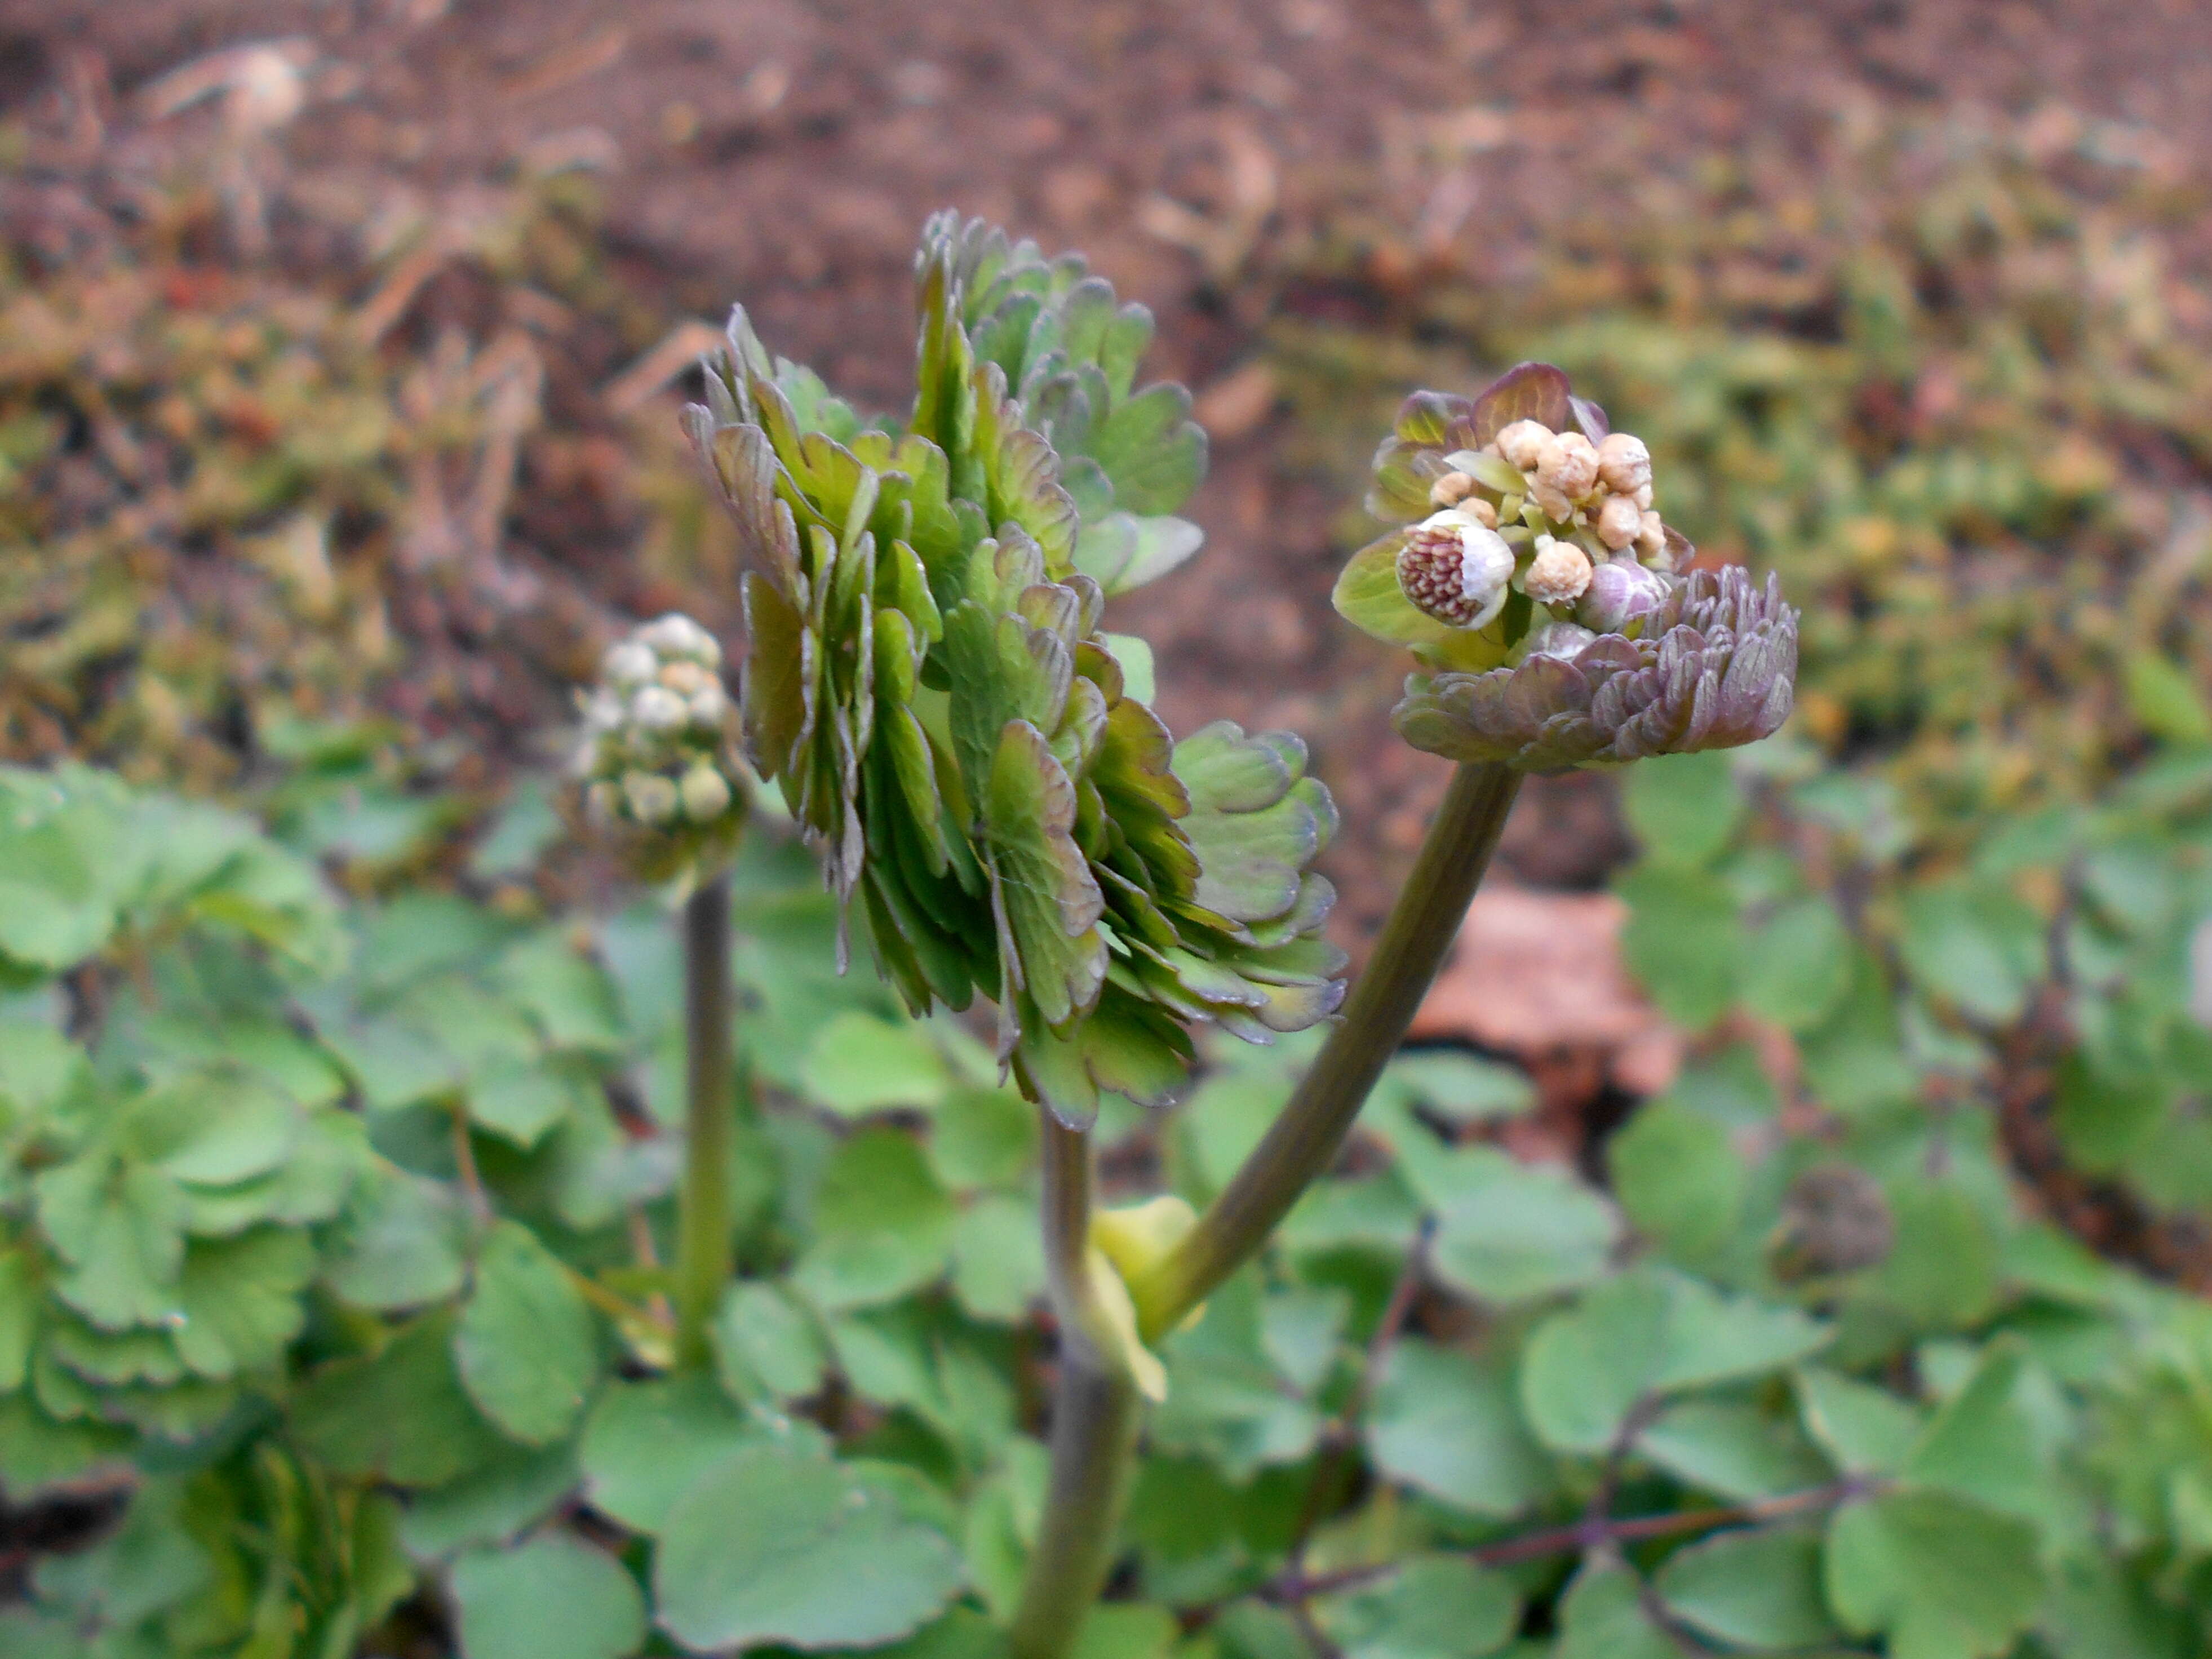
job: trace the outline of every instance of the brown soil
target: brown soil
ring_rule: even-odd
[[[240,41],[300,40],[313,49],[309,107],[276,137],[290,176],[374,208],[403,196],[460,217],[484,182],[570,163],[603,173],[617,274],[665,318],[714,317],[741,298],[769,340],[863,402],[898,403],[909,343],[908,259],[919,220],[942,204],[993,217],[1054,246],[1073,246],[1160,317],[1159,369],[1194,385],[1215,439],[1213,471],[1194,509],[1212,537],[1206,555],[1125,607],[1160,647],[1165,713],[1179,730],[1220,714],[1305,732],[1346,807],[1344,936],[1366,933],[1440,784],[1442,766],[1388,739],[1392,664],[1330,617],[1325,597],[1347,523],[1340,478],[1285,457],[1285,415],[1255,350],[1273,319],[1378,320],[1428,272],[1478,284],[1527,276],[1545,234],[1725,153],[1754,155],[1770,173],[1814,167],[1821,133],[1886,106],[2065,107],[2147,126],[2193,156],[2212,150],[2212,14],[2184,0],[2030,4],[1893,0],[1787,9],[1760,0],[1543,8],[1446,0],[1140,0],[1057,8],[981,0],[955,7],[734,0],[8,0],[0,5],[0,107],[33,107],[73,125],[86,151],[158,169],[207,112],[150,124],[132,95],[185,60]],[[1583,778],[1533,788],[1508,837],[1507,861],[1540,885],[1592,885],[1624,848],[1607,785]],[[280,256],[356,269],[363,250],[276,214]],[[557,540],[564,531],[520,513],[521,533]]]

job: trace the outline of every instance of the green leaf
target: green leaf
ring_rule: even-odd
[[[1735,1236],[1743,1206],[1749,1174],[1724,1128],[1708,1115],[1676,1101],[1663,1098],[1644,1104],[1606,1146],[1614,1192],[1633,1225],[1679,1261],[1695,1264],[1711,1258]]]
[[[72,1266],[55,1284],[58,1296],[95,1324],[110,1330],[161,1323],[175,1309],[175,1282],[182,1263],[186,1206],[182,1191],[165,1172],[146,1165],[118,1164],[103,1153],[94,1152],[40,1175],[35,1182],[40,1224],[60,1255]]]
[[[333,1361],[308,1374],[292,1396],[290,1412],[294,1432],[304,1449],[337,1474],[380,1477],[401,1486],[442,1486],[498,1455],[506,1444],[470,1399],[455,1369],[452,1352],[454,1317],[448,1310],[420,1316],[394,1334],[380,1352]]]
[[[1869,1293],[1922,1328],[1935,1329],[1970,1327],[1986,1316],[2000,1294],[2001,1249],[1991,1228],[1972,1197],[1956,1182],[1916,1179],[1891,1182],[1887,1189],[1894,1225],[1893,1246],[1869,1286]]]
[[[1634,1571],[1598,1556],[1586,1557],[1561,1600],[1557,1614],[1560,1634],[1554,1659],[1681,1659],[1681,1650],[1672,1636],[1652,1621],[1644,1605],[1641,1583]]]
[[[928,1145],[929,1159],[940,1182],[954,1191],[988,1187],[1006,1187],[1018,1182],[1036,1162],[1040,1132],[1036,1110],[1013,1089],[955,1088],[946,1096],[932,1124]]]
[[[627,1040],[613,982],[601,966],[580,955],[564,931],[549,929],[507,950],[497,965],[494,979],[532,1019],[550,1047],[617,1053]]]
[[[1847,1474],[1893,1474],[1901,1469],[1922,1430],[1921,1416],[1911,1404],[1876,1387],[1821,1368],[1808,1367],[1796,1373],[1796,1384],[1806,1429],[1841,1469]]]
[[[681,1641],[696,1649],[736,1648],[776,1641],[811,1649],[878,1644],[908,1634],[939,1610],[960,1587],[963,1577],[959,1554],[941,1534],[902,1515],[896,1504],[833,1461],[782,1447],[762,1444],[732,1454],[700,1476],[667,1512],[654,1562],[655,1597],[661,1623]]]
[[[293,1101],[251,1073],[228,1066],[221,1071],[193,1072],[142,1097],[130,1109],[124,1133],[130,1156],[159,1166],[174,1180],[203,1186],[228,1187],[269,1172],[283,1163],[297,1139],[303,1118]]]
[[[1845,1628],[1862,1635],[1887,1634],[1891,1659],[1984,1659],[2006,1652],[2033,1617],[2044,1593],[2035,1528],[1940,1492],[1900,1492],[1843,1506],[1830,1521],[1825,1567],[1829,1603]]]
[[[301,1294],[314,1275],[317,1265],[314,1249],[304,1231],[264,1226],[231,1239],[195,1241],[187,1252],[178,1291],[179,1317],[168,1330],[179,1357],[200,1376],[219,1380],[276,1365],[306,1321]]]
[[[811,1101],[847,1118],[859,1118],[873,1112],[902,1108],[927,1111],[935,1109],[945,1099],[951,1083],[943,1058],[924,1027],[910,1022],[893,1023],[860,1011],[846,1011],[823,1025],[802,1063],[800,1082]]]
[[[841,1144],[824,1171],[816,1200],[816,1236],[802,1254],[793,1278],[799,1289],[820,1306],[832,1310],[872,1304],[893,1299],[938,1278],[946,1266],[956,1216],[954,1203],[937,1183],[916,1139],[894,1128],[878,1127],[858,1132]]]
[[[1655,1577],[1655,1587],[1673,1615],[1710,1638],[1762,1651],[1808,1647],[1834,1639],[1838,1634],[1828,1614],[1822,1595],[1820,1540],[1803,1529],[1767,1529],[1724,1531],[1674,1553]]]
[[[1795,1033],[1814,1029],[1834,1011],[1850,988],[1851,971],[1850,939],[1830,900],[1815,896],[1784,905],[1752,930],[1746,939],[1741,980],[1742,1000],[1749,1009]]]
[[[2022,1367],[2021,1352],[2011,1341],[1992,1344],[1966,1384],[1940,1407],[1904,1464],[1903,1477],[1913,1484],[1972,1499],[1991,1510],[2036,1522],[2050,1515],[2056,1474],[2041,1451],[2035,1430],[2019,1399]]]
[[[505,1448],[496,1457],[447,1485],[413,1494],[401,1522],[401,1540],[410,1556],[429,1561],[473,1547],[505,1545],[540,1520],[577,1488],[579,1474],[575,1447],[564,1443],[544,1449]]]
[[[627,1659],[642,1645],[646,1636],[645,1607],[639,1584],[615,1559],[569,1534],[554,1532],[505,1551],[473,1553],[455,1562],[450,1583],[458,1607],[460,1648],[465,1659]]]
[[[1502,1518],[1524,1512],[1536,1504],[1552,1487],[1545,1460],[1522,1421],[1509,1370],[1460,1352],[1408,1337],[1394,1345],[1376,1383],[1365,1431],[1369,1450],[1379,1469],[1402,1483],[1474,1514]]]
[[[1143,1602],[1099,1603],[1088,1614],[1071,1650],[1071,1659],[1168,1659],[1180,1631],[1176,1614],[1166,1607]]]
[[[498,1060],[473,1076],[467,1085],[467,1109],[471,1121],[526,1151],[534,1146],[568,1115],[575,1102],[569,1079],[562,1071],[539,1061]]]
[[[1696,867],[1707,865],[1730,844],[1747,805],[1734,780],[1730,756],[1718,750],[1688,754],[1655,756],[1629,771],[1622,790],[1622,810],[1646,857],[1655,864]]]
[[[1646,1397],[1761,1375],[1789,1365],[1826,1343],[1828,1329],[1795,1310],[1767,1307],[1747,1297],[1729,1297],[1681,1275],[1647,1267],[1606,1282],[1584,1293],[1576,1306],[1551,1315],[1533,1331],[1522,1356],[1519,1389],[1523,1409],[1540,1440],[1558,1450],[1595,1455],[1611,1446],[1630,1410]]]
[[[1662,1012],[1683,1027],[1701,1030],[1724,1012],[1735,996],[1743,945],[1734,895],[1720,878],[1695,868],[1671,866],[1645,860],[1617,879],[1615,888],[1631,907],[1620,943],[1626,964]]]
[[[1638,1436],[1637,1449],[1644,1457],[1692,1486],[1734,1501],[1750,1502],[1821,1484],[1831,1471],[1790,1417],[1768,1411],[1761,1401],[1694,1397],[1669,1403],[1656,1419]]]
[[[186,1522],[184,1482],[172,1478],[147,1480],[134,1494],[119,1526],[92,1547],[72,1553],[46,1555],[37,1565],[33,1578],[40,1599],[71,1607],[84,1623],[102,1622],[112,1630],[126,1631],[156,1614],[176,1608],[211,1583],[216,1565]]]
[[[2035,912],[2002,889],[1950,879],[1909,892],[1903,902],[1899,950],[1907,968],[1922,985],[1944,997],[1974,1018],[2000,1024],[2016,1018],[2025,1007],[2031,990],[2046,970],[2045,925]]]
[[[757,1279],[732,1284],[724,1294],[713,1332],[720,1374],[732,1395],[744,1399],[763,1389],[781,1401],[811,1395],[822,1386],[829,1357],[810,1317],[776,1286]]]
[[[387,1312],[441,1301],[459,1289],[467,1270],[464,1251],[466,1219],[456,1194],[440,1184],[380,1161],[362,1180],[343,1212],[323,1273],[324,1282],[343,1300],[362,1308]]]
[[[645,1382],[616,1382],[603,1391],[587,1419],[579,1453],[592,1505],[632,1529],[651,1534],[659,1531],[670,1507],[703,1470],[758,1441],[765,1432],[705,1376],[696,1373]]]
[[[1439,1215],[1431,1257],[1437,1276],[1469,1295],[1492,1304],[1509,1304],[1546,1296],[1589,1282],[1602,1272],[1619,1231],[1618,1218],[1605,1200],[1562,1167],[1523,1164],[1492,1147],[1474,1146],[1436,1159],[1407,1160],[1408,1178]]]
[[[455,1356],[464,1385],[483,1413],[517,1440],[539,1446],[564,1437],[580,1414],[599,1370],[599,1348],[592,1318],[564,1265],[519,1223],[501,1220],[487,1237],[475,1265],[474,1287],[455,1333]]]
[[[2130,709],[2142,726],[2154,735],[2177,744],[2202,744],[2212,740],[2212,709],[2209,709],[2203,692],[2185,670],[2156,651],[2141,650],[2130,653],[2123,660],[2123,679]]]
[[[1334,586],[1331,601],[1340,616],[1369,635],[1387,643],[1413,646],[1440,644],[1453,632],[1449,625],[1419,610],[1406,597],[1396,574],[1397,557],[1406,541],[1404,532],[1394,532],[1359,550],[1344,567]]]
[[[1045,1271],[1034,1203],[1011,1195],[989,1194],[970,1202],[960,1214],[952,1234],[953,1290],[963,1308],[977,1320],[1006,1324],[1019,1322],[1045,1289]]]
[[[10,1394],[22,1386],[36,1332],[43,1296],[28,1252],[21,1247],[0,1252],[0,1395]]]
[[[1389,1577],[1371,1586],[1319,1599],[1314,1609],[1322,1628],[1349,1659],[1479,1659],[1503,1646],[1518,1626],[1519,1599],[1509,1580],[1459,1557],[1429,1555],[1407,1558]]]

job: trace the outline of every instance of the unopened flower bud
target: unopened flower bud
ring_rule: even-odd
[[[696,662],[685,658],[663,663],[657,676],[658,684],[688,698],[709,683],[713,678],[706,668]]]
[[[684,815],[696,823],[708,823],[720,817],[729,806],[733,795],[728,782],[716,768],[702,763],[689,769],[680,782],[679,789]]]
[[[589,780],[600,768],[601,741],[597,734],[586,737],[578,745],[572,756],[570,775],[579,780]]]
[[[668,656],[690,659],[711,665],[720,662],[720,649],[712,635],[695,620],[680,613],[670,613],[639,629],[636,638],[656,652]]]
[[[622,781],[624,796],[631,815],[642,823],[656,826],[672,822],[678,815],[681,805],[678,786],[673,781],[656,774],[635,771],[625,774]]]
[[[1474,496],[1462,503],[1462,510],[1469,514],[1486,527],[1496,529],[1499,518],[1498,507],[1483,497]]]
[[[634,637],[618,643],[607,651],[602,661],[602,678],[613,685],[624,687],[644,684],[653,678],[659,666],[657,656],[652,648],[640,639]]]
[[[1653,507],[1655,499],[1652,485],[1647,483],[1633,492],[1632,498],[1640,510],[1649,510]]]
[[[1513,422],[1499,431],[1496,441],[1499,453],[1510,464],[1525,473],[1534,471],[1537,467],[1542,446],[1553,436],[1549,428],[1534,421],[1523,419]]]
[[[1595,532],[1606,546],[1617,552],[1627,548],[1636,541],[1640,532],[1642,514],[1631,495],[1616,493],[1606,498],[1596,516]]]
[[[623,798],[621,790],[611,781],[602,780],[590,784],[585,794],[586,814],[590,822],[601,826],[612,823],[619,813]]]
[[[1629,559],[1607,561],[1596,566],[1577,606],[1575,617],[1580,623],[1602,633],[1621,632],[1664,604],[1670,587],[1663,577]]]
[[[1597,638],[1597,635],[1589,629],[1571,622],[1555,622],[1546,623],[1532,630],[1523,644],[1523,660],[1532,656],[1548,656],[1570,659]]]
[[[1540,536],[1537,540],[1535,556],[1522,580],[1523,591],[1536,603],[1549,605],[1567,604],[1579,598],[1592,580],[1592,562],[1582,549],[1572,543]]]
[[[1656,568],[1665,568],[1665,565],[1658,562],[1665,557],[1667,550],[1664,525],[1656,511],[1646,509],[1640,514],[1639,527],[1635,544],[1639,555],[1654,562]]]
[[[1633,497],[1638,490],[1649,488],[1652,481],[1651,459],[1648,448],[1641,439],[1622,431],[1609,434],[1597,447],[1599,478],[1617,495]]]
[[[690,721],[694,726],[708,730],[718,729],[726,720],[729,706],[727,695],[719,682],[710,680],[708,684],[692,695],[688,703]]]
[[[629,706],[632,717],[639,726],[653,732],[672,731],[684,725],[689,718],[689,704],[675,692],[656,684],[643,687],[634,696]]]
[[[1466,512],[1449,510],[1434,514],[1410,530],[1395,562],[1400,585],[1408,599],[1424,612],[1457,628],[1480,628],[1493,619],[1504,605],[1516,562],[1511,549],[1498,533]]]
[[[1432,505],[1440,508],[1449,508],[1461,503],[1472,491],[1474,481],[1465,472],[1453,470],[1437,478],[1431,488],[1430,499]]]
[[[1595,447],[1581,433],[1570,432],[1555,434],[1540,446],[1537,459],[1538,481],[1544,489],[1573,501],[1579,501],[1595,484],[1598,475],[1598,456]]]

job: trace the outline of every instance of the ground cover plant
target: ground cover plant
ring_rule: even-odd
[[[836,902],[769,823],[732,872],[740,1074],[726,1170],[737,1274],[715,1310],[708,1364],[684,1365],[674,1304],[685,1092],[681,959],[665,916],[535,915],[502,880],[528,868],[549,826],[526,797],[479,842],[459,894],[401,892],[341,911],[307,866],[234,820],[77,775],[15,775],[9,1325],[23,1353],[5,1465],[12,1490],[128,1455],[144,1470],[119,1531],[40,1571],[31,1607],[7,1616],[28,1651],[399,1651],[419,1575],[465,1651],[619,1654],[669,1644],[987,1654],[1064,1641],[1083,1595],[1026,1613],[1024,1583],[1083,1515],[1036,1431],[1080,1418],[1054,1405],[1099,1353],[1164,1397],[1149,1410],[1112,1571],[1079,1652],[1227,1654],[1857,1650],[1905,1655],[2199,1651],[2207,1358],[2202,1311],[2024,1210],[2013,1180],[2054,1099],[2057,1164],[2119,1179],[2168,1214],[2201,1204],[2190,1182],[2197,1028],[2186,970],[2202,857],[2201,737],[2185,686],[2136,670],[2138,708],[2163,711],[2093,805],[1929,855],[1898,823],[1926,821],[1799,746],[1641,761],[1626,787],[1642,858],[1627,946],[1674,1018],[1719,1036],[1668,1097],[1644,1107],[1584,1172],[1516,1163],[1486,1129],[1529,1108],[1517,1073],[1458,1053],[1352,1057],[1381,1070],[1350,1156],[1297,1199],[1262,1256],[1206,1290],[1205,1314],[1165,1335],[1197,1291],[1146,1291],[1187,1212],[1152,1207],[1061,1242],[1055,1321],[1041,1326],[1035,1209],[1067,1141],[1005,1085],[984,1036],[941,1014],[914,1021],[858,970],[841,980]],[[807,544],[784,661],[753,710],[802,757],[786,799],[855,894],[856,958],[880,948],[908,1003],[957,1000],[1021,963],[1016,1048],[1039,1093],[1079,1000],[1037,1000],[1035,982],[1080,982],[1018,902],[1066,894],[1066,839],[1036,836],[1018,761],[963,754],[954,688],[897,672],[933,607],[952,640],[957,605],[857,550],[878,523],[902,523],[810,427],[865,458],[877,441],[740,339],[702,436],[750,458]],[[1346,1045],[1225,1043],[1176,1105],[1153,1117],[1100,1093],[1096,1048],[1060,1087],[1119,1194],[1164,1185],[1210,1216],[1297,1079],[1341,1105]],[[1436,658],[1409,702],[1407,732],[1466,760],[1460,827],[1504,810],[1497,765],[1534,742],[1528,681],[1501,720],[1478,684],[1527,598],[1538,526],[1486,598],[1466,569],[1489,550],[1455,521],[1458,619],[1406,600],[1429,574],[1387,538],[1356,569],[1383,604],[1346,609]],[[1377,505],[1410,472],[1425,487],[1386,517],[1425,520],[1482,499],[1509,531],[1505,482],[1455,459],[1504,430],[1442,441],[1468,409],[1440,399],[1409,410]],[[956,882],[902,913],[943,865],[895,842],[903,891],[872,889],[880,836],[926,836],[924,776],[1006,803],[1001,829],[976,838],[984,901]],[[1015,366],[1075,306],[1073,275],[1039,261],[1007,283],[1018,329],[979,305],[961,320],[1031,399]],[[1184,933],[1118,991],[1145,1013],[1253,1006]],[[989,564],[960,599],[1084,659],[1095,618]],[[964,484],[1040,543],[1072,529],[1036,471]],[[276,817],[303,846],[319,804],[360,780],[342,740]],[[1114,777],[1062,706],[1033,722],[1070,785]],[[931,764],[871,774],[856,732],[908,713]],[[1095,645],[1109,733],[1144,701],[1135,647]],[[1127,1275],[1127,1322],[1069,1313],[1067,1275]],[[1174,502],[1126,490],[1111,450],[1081,526]],[[1063,556],[1103,585],[1124,541],[1074,532]],[[1697,471],[1653,434],[1669,522]],[[899,643],[840,656],[829,605]],[[1049,871],[1056,884],[988,901],[1004,868]],[[1554,740],[1619,744],[1621,728],[1569,717]],[[1799,1072],[1731,1040],[1790,1032]]]

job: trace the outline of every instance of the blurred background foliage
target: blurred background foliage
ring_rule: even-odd
[[[830,904],[771,825],[739,865],[740,1255],[712,1383],[661,1376],[681,1042],[671,930],[572,840],[543,759],[617,619],[678,605],[728,627],[735,560],[657,394],[699,343],[614,257],[586,179],[552,161],[507,178],[462,219],[398,218],[335,270],[242,254],[241,198],[188,173],[101,181],[82,213],[16,198],[0,320],[0,1488],[73,1547],[9,1556],[9,1652],[585,1658],[725,1645],[988,1655],[1036,1526],[1049,1333],[1036,1302],[1034,1123],[960,1024],[906,1025],[867,973],[835,976]],[[1560,219],[1519,276],[1498,279],[1351,206],[1295,235],[1205,254],[1218,293],[1275,297],[1254,337],[1272,473],[1341,508],[1328,536],[1349,551],[1366,455],[1407,386],[1465,386],[1522,356],[1553,359],[1654,449],[1665,509],[1715,559],[1776,568],[1808,619],[1798,718],[1757,750],[1646,763],[1624,782],[1621,951],[1685,1056],[1648,1097],[1553,1100],[1501,1052],[1413,1050],[1387,1074],[1352,1153],[1167,1359],[1118,1572],[1085,1659],[1887,1652],[1896,1659],[2203,1655],[2212,1644],[2212,1044],[2200,932],[2212,908],[2212,711],[2206,703],[2212,303],[2185,245],[2203,190],[2117,127],[2049,110],[2027,120],[1863,115],[1838,122],[1811,168],[1711,152]],[[1211,1195],[1267,1123],[1305,1050],[1227,1046],[1176,1109],[1109,1116],[1113,1192]],[[738,1516],[816,1547],[832,1577],[811,1604],[715,1566]],[[1352,750],[1390,688],[1352,657],[1308,738]]]

